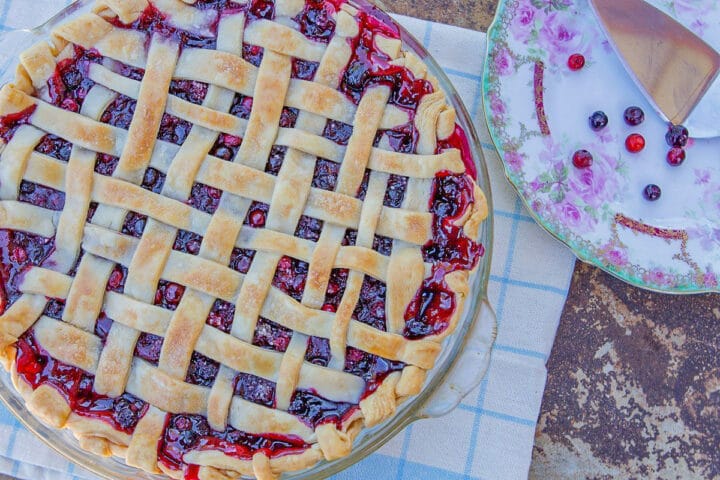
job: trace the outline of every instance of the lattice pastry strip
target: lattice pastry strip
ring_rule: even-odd
[[[168,327],[161,335],[164,339],[159,359],[159,368],[178,380],[184,380],[197,339],[213,304],[214,298],[193,290],[187,290],[183,296]],[[168,170],[162,193],[182,201],[190,196],[192,173],[197,171],[200,165],[200,160],[206,156],[217,136],[217,132],[209,131],[201,126],[193,126],[188,137],[175,156]],[[160,278],[167,260],[167,256],[157,263],[155,269],[148,269],[148,264],[158,258],[157,251],[158,247],[169,253],[177,233],[176,229],[166,227],[150,218],[143,235],[141,243],[128,270],[128,283],[132,280],[132,272],[149,270],[153,272],[149,285],[145,285],[144,291],[152,291]],[[221,20],[218,27],[218,47],[226,51],[239,52],[241,47],[242,29],[244,22],[244,15],[234,15]],[[232,98],[218,87],[210,86],[203,103],[204,107],[212,111],[229,109]],[[213,252],[213,248],[201,245],[200,256],[204,257],[209,251],[219,260],[229,257],[231,246],[224,252]]]
[[[152,68],[147,69],[140,87],[135,114],[129,127],[128,140],[115,170],[113,176],[136,184],[140,182],[149,163],[154,145],[154,139],[160,127],[161,118],[167,97],[163,94],[168,90],[179,52],[178,46],[164,41],[155,35],[151,41],[148,56],[148,61]],[[133,363],[132,356],[133,345],[137,342],[140,333],[122,325],[113,323],[108,334],[96,374],[97,392],[117,397],[125,390]],[[152,265],[144,265],[142,269],[129,268],[125,289],[128,294],[143,301],[152,301],[154,287],[157,283],[157,279],[152,278]],[[162,264],[168,253],[156,252],[152,259]],[[119,218],[123,213],[115,212],[113,216]]]
[[[468,267],[459,267],[444,277],[456,303],[446,329],[414,338],[407,335],[406,315],[438,265],[422,252],[436,239],[437,217],[427,209],[447,175],[468,183],[461,151],[453,147],[454,113],[420,60],[402,51],[391,27],[370,31],[363,19],[368,13],[346,4],[324,12],[333,20],[329,41],[301,28],[313,6],[296,0],[278,0],[268,18],[259,18],[249,4],[228,12],[176,0],[99,0],[93,12],[53,31],[53,45],[40,44],[22,55],[16,83],[0,91],[0,125],[21,111],[20,123],[0,144],[0,227],[54,238],[60,244],[45,265],[32,267],[17,281],[17,297],[0,316],[0,341],[4,363],[31,410],[56,427],[70,427],[85,448],[101,455],[123,455],[129,465],[177,477],[178,469],[160,461],[153,449],[167,442],[170,430],[193,414],[224,436],[237,431],[260,436],[274,431],[289,436],[294,453],[277,457],[263,447],[241,458],[216,450],[188,450],[179,461],[199,466],[199,478],[223,478],[232,472],[266,477],[346,455],[362,425],[371,426],[392,415],[399,399],[418,392],[441,347],[439,341],[455,327],[467,289]],[[16,363],[29,347],[7,348],[26,333],[52,358],[93,377],[96,394],[140,399],[146,407],[129,432],[73,411],[60,392],[44,383],[31,388]],[[362,48],[370,48],[385,64],[428,84],[416,104],[397,102],[398,87],[382,83],[364,88],[358,99],[352,91]],[[87,55],[84,75],[90,83],[78,114],[54,99],[53,82],[78,55]],[[296,300],[272,282],[283,256],[307,263],[307,283]],[[362,293],[368,277],[384,285],[384,327],[364,323],[354,315],[366,300]],[[338,405],[358,405],[336,421],[311,423],[296,410],[306,394]],[[18,191],[28,182],[64,193],[65,209],[59,213],[19,200]],[[452,226],[474,234],[486,211],[481,191],[469,179],[470,201]],[[271,405],[236,396],[236,384],[244,374],[275,385]],[[253,345],[260,317],[293,334],[279,351]],[[212,214],[187,204],[197,183],[224,192]],[[186,379],[195,352],[219,366],[208,387]],[[157,366],[133,354],[142,333],[164,338]],[[159,281],[176,283],[184,292],[174,311],[153,305]],[[167,116],[193,125],[179,146],[158,138]],[[102,121],[118,101],[135,102],[127,130]],[[227,331],[205,324],[218,300],[236,307]],[[53,134],[72,144],[67,163],[42,153],[40,148]],[[336,309],[325,309],[334,270],[350,269]],[[203,237],[196,255],[175,251],[172,243],[182,230]],[[119,232],[128,211],[149,217],[139,239]],[[402,204],[389,207],[383,203],[393,175],[407,177]],[[314,186],[318,168],[328,160],[339,166],[333,188]],[[262,230],[241,224],[255,201],[269,205]],[[412,154],[394,146],[389,138],[408,126],[418,136]],[[230,163],[211,154],[229,135],[242,138]],[[357,370],[357,354],[381,362],[396,362],[383,374]],[[179,81],[206,86],[199,101],[172,94]],[[229,267],[236,248],[255,251],[246,274]],[[120,157],[111,177],[93,171],[96,155]],[[139,186],[149,167],[165,177],[159,194]],[[116,264],[127,268],[123,293],[105,290]],[[295,236],[302,217],[321,222],[314,240]],[[318,339],[328,342],[327,367],[307,361]],[[263,172],[276,147],[286,149],[277,173]],[[247,119],[233,112],[244,97],[253,97]],[[262,52],[258,67],[244,57],[247,44]],[[377,237],[388,237],[393,247],[385,254],[373,249]],[[327,137],[328,128],[351,129],[345,141]],[[100,312],[114,321],[106,335],[98,334]],[[65,303],[59,321],[47,315],[58,300]],[[288,111],[298,116],[291,127],[280,125]],[[354,245],[344,245],[347,228],[357,232]],[[316,70],[308,77],[295,79],[295,68]],[[89,224],[83,221],[94,203],[98,204]],[[81,246],[84,256],[74,265]]]
[[[118,238],[116,241],[119,242],[120,245],[122,245],[123,241],[126,242],[126,240],[120,241],[122,240]],[[228,298],[228,293],[224,294],[225,298]],[[112,244],[112,241],[109,241],[106,243],[111,244]],[[92,248],[91,246],[88,247]],[[217,293],[216,291],[215,293]]]
[[[206,413],[208,396],[210,388],[187,383],[174,379],[142,359],[135,359],[128,383],[128,392],[147,398],[150,403],[165,411],[177,413]],[[57,359],[91,373],[95,373],[103,346],[96,336],[65,323],[57,324],[54,319],[42,316],[35,325],[35,334],[44,347]],[[261,376],[273,376],[280,368],[284,356],[276,352],[259,350],[213,328],[206,327],[197,345],[198,350],[213,359],[225,355],[224,362],[236,370],[251,372]],[[319,386],[321,392],[328,397],[348,401],[358,394],[363,387],[362,383],[357,377],[310,364],[303,364],[299,372],[298,386],[311,384],[319,378],[330,376],[332,381]],[[302,422],[277,409],[268,409],[235,397],[232,402],[241,404],[252,412],[237,411],[234,415],[241,422],[252,421],[253,417],[261,416],[267,423],[282,418],[291,422],[309,439],[313,434]],[[256,433],[263,433],[263,425],[242,425],[244,430]],[[165,320],[149,327],[149,331],[159,333],[158,327],[166,328],[169,321]],[[133,328],[141,326],[134,322],[128,322]],[[148,381],[153,375],[157,377],[155,381]],[[116,296],[111,302],[119,302]],[[238,353],[226,355],[234,350]]]
[[[128,183],[100,175],[95,175],[91,201],[114,206],[128,205],[130,209],[151,217],[157,218],[170,225],[200,234],[204,233],[210,220],[210,216],[187,205],[153,193]],[[241,165],[230,165],[214,157],[206,157],[205,162],[198,173],[198,182],[261,202],[269,202],[275,182],[270,174],[253,173]],[[360,214],[361,202],[346,195],[314,188],[310,191],[304,214],[350,228],[356,228]],[[421,245],[426,241],[431,220],[430,214],[411,210],[383,207],[378,225],[378,234]],[[64,166],[35,152],[30,155],[26,179],[61,188],[61,184],[57,180],[61,171],[64,176]],[[151,162],[150,166],[163,173],[168,170],[163,164]],[[222,175],[220,165],[225,167],[226,175]],[[327,204],[336,206],[328,210],[324,208]],[[118,222],[115,216],[116,221],[111,223],[115,228]],[[54,169],[52,173],[48,172],[48,168]],[[254,179],[258,184],[251,184]]]

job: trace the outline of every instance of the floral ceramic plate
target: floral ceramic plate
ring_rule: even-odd
[[[578,257],[640,287],[676,293],[719,291],[720,257],[720,139],[690,140],[685,147],[686,159],[680,166],[671,166],[666,159],[669,147],[665,137],[668,127],[635,86],[617,58],[585,0],[503,0],[488,36],[489,59],[485,70],[483,96],[490,132],[503,160],[507,174],[537,221],[574,251]],[[720,3],[713,0],[649,0],[701,36],[720,51]],[[639,106],[646,117],[637,127],[626,124],[623,113],[628,106]],[[590,152],[594,160],[590,168],[575,168],[572,155],[581,148]],[[643,150],[632,154],[626,146],[626,138],[636,132],[644,137],[646,144]],[[607,115],[608,126],[594,132],[587,118],[598,109]],[[656,201],[647,201],[642,192],[650,183],[660,187],[662,194]],[[585,65],[576,71],[567,62],[572,54],[582,54]]]

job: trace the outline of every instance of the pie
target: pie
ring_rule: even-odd
[[[425,377],[459,319],[472,275],[484,252],[477,235],[488,205],[476,182],[469,144],[438,84],[418,57],[401,49],[400,30],[383,12],[368,4],[329,0],[257,0],[250,4],[226,0],[97,0],[92,11],[56,28],[49,38],[21,54],[15,80],[0,90],[0,355],[28,409],[46,424],[72,430],[81,447],[97,455],[121,457],[130,466],[176,478],[225,479],[249,474],[263,480],[349,454],[356,434],[394,415],[398,403],[422,390]]]

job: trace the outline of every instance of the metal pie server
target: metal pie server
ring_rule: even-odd
[[[663,12],[643,0],[589,0],[592,7],[609,40],[631,77],[664,119],[676,125],[681,124],[688,128],[692,137],[705,138],[720,136],[720,81],[718,74],[720,67],[720,54],[691,31]]]

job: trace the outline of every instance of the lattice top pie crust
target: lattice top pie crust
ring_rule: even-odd
[[[1,116],[36,107],[28,124],[20,127],[0,155],[0,227],[56,238],[56,248],[46,266],[29,269],[20,286],[23,295],[0,318],[1,357],[31,411],[50,425],[71,429],[82,447],[97,454],[122,456],[129,465],[179,478],[182,474],[159,465],[156,453],[167,412],[204,415],[214,429],[233,428],[253,433],[276,432],[300,437],[312,446],[301,453],[269,458],[262,451],[245,461],[214,451],[193,451],[185,455],[185,462],[200,465],[200,478],[229,478],[241,473],[263,479],[347,455],[358,432],[393,415],[398,403],[419,391],[441,348],[440,341],[453,330],[468,291],[468,271],[455,271],[445,278],[459,302],[450,326],[443,334],[412,341],[402,336],[404,311],[431,267],[423,262],[421,247],[430,237],[432,214],[427,210],[431,180],[441,169],[459,173],[466,171],[458,149],[435,154],[438,139],[448,138],[455,128],[455,113],[420,59],[401,50],[400,40],[377,38],[378,46],[399,64],[433,83],[437,91],[422,98],[414,120],[419,135],[416,154],[397,153],[372,144],[378,130],[408,122],[407,112],[388,104],[389,87],[370,87],[357,106],[336,88],[352,52],[348,39],[358,34],[355,9],[346,3],[337,14],[336,34],[327,45],[310,41],[286,22],[304,8],[301,0],[277,0],[277,21],[257,20],[246,26],[244,14],[223,16],[218,25],[217,50],[185,48],[160,36],[114,27],[106,19],[117,16],[124,23],[134,22],[147,6],[146,0],[98,0],[92,12],[55,29],[50,39],[21,54],[15,82],[0,91]],[[62,396],[49,385],[33,390],[16,375],[14,341],[32,326],[40,344],[55,358],[95,375],[94,391],[114,397],[128,391],[151,405],[130,436],[101,421],[74,414]],[[343,371],[346,345],[408,365],[402,371],[390,374],[375,392],[359,402],[359,409],[338,428],[333,422],[312,429],[285,411],[296,388],[312,388],[328,399],[358,403],[363,380]],[[99,64],[92,64],[88,76],[96,83],[77,114],[48,104],[45,86],[59,61],[72,55],[73,44],[96,49],[104,56],[147,71],[142,81],[125,78]],[[387,283],[387,333],[351,319],[365,273]],[[238,370],[277,381],[277,408],[268,408],[233,396],[232,379]],[[309,263],[309,274],[301,303],[271,285],[274,269],[283,254]],[[266,350],[249,344],[259,315],[295,331],[285,353]],[[205,31],[211,23],[210,13],[176,0],[154,0],[178,28]],[[22,179],[65,192],[65,209],[59,213],[16,200]],[[135,115],[128,131],[98,121],[118,92],[138,101]],[[222,364],[212,388],[184,382],[193,350]],[[189,207],[186,200],[195,181],[227,192],[213,215]],[[155,139],[164,111],[194,124],[182,147]],[[320,310],[332,268],[350,268],[346,291],[336,313]],[[342,163],[335,192],[310,188],[316,157]],[[201,106],[167,94],[171,79],[190,79],[211,85]],[[134,345],[142,331],[165,337],[158,367],[132,356]],[[153,305],[153,296],[160,278],[186,286],[184,297],[174,312]],[[238,305],[230,334],[206,325],[204,321],[216,298]],[[69,162],[61,162],[32,150],[47,132],[74,144]],[[332,359],[327,368],[302,361],[308,335],[330,340]],[[235,160],[226,162],[207,154],[220,131],[244,138]],[[410,177],[402,208],[383,207],[384,192],[390,173]],[[488,211],[481,190],[475,186],[475,202],[461,221],[473,239]],[[328,118],[354,125],[346,148],[320,136]],[[301,214],[325,221],[317,243],[292,236]],[[178,228],[204,237],[198,256],[171,250]],[[270,204],[265,229],[241,228],[252,200]],[[243,275],[227,267],[234,246],[258,251],[249,272]],[[149,216],[141,239],[118,233],[128,210]],[[313,82],[291,78],[291,58],[320,62]],[[273,144],[288,147],[280,174],[275,177],[262,171]],[[253,97],[253,110],[247,120],[226,113],[236,92]],[[129,268],[124,293],[105,292],[107,280],[116,262]],[[139,187],[149,165],[167,175],[161,195]],[[113,176],[98,175],[93,169],[97,152],[121,158]],[[101,310],[116,321],[104,345],[92,331]],[[66,300],[62,322],[42,316],[48,297]],[[242,42],[265,48],[259,69],[241,58]],[[375,233],[395,239],[392,255],[384,256],[371,249]],[[295,128],[277,127],[283,105],[300,110]],[[372,171],[364,202],[354,197],[367,167]],[[356,246],[341,246],[346,228],[358,229]],[[85,253],[74,276],[68,276],[82,247]],[[91,223],[85,221],[91,201],[99,205]]]

